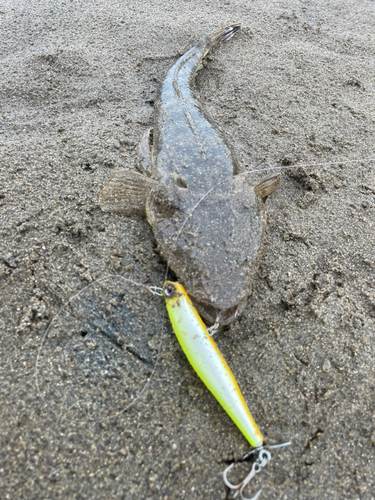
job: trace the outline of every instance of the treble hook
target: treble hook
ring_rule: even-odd
[[[262,488],[258,491],[254,497],[250,498],[244,496],[243,494],[244,488],[248,485],[255,475],[261,471],[266,465],[271,458],[271,453],[262,446],[252,450],[247,454],[239,461],[245,460],[249,455],[255,453],[259,450],[259,454],[256,460],[253,464],[250,472],[246,478],[240,483],[236,485],[230,483],[227,477],[229,471],[234,467],[234,462],[224,470],[223,474],[223,478],[224,484],[231,490],[236,492],[232,495],[234,500],[238,495],[241,500],[257,500],[262,492]],[[276,448],[290,445],[292,443],[289,442],[278,445],[269,446],[269,448]]]
[[[240,483],[236,485],[229,482],[227,475],[234,465],[232,464],[224,470],[223,475],[223,480],[226,486],[231,490],[236,491],[233,496],[234,499],[239,495],[242,500],[257,500],[262,492],[261,488],[254,497],[250,498],[244,497],[243,492],[244,488],[248,485],[255,475],[260,472],[263,467],[265,467],[268,462],[271,458],[271,453],[267,450],[261,449],[258,456],[257,460],[253,464],[250,472],[246,478]]]

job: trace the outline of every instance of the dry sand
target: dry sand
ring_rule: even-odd
[[[228,463],[248,451],[248,444],[194,374],[180,350],[167,321],[163,300],[149,295],[130,283],[114,278],[83,290],[92,281],[111,272],[147,284],[161,285],[167,266],[157,253],[152,232],[144,219],[102,213],[98,205],[99,189],[116,167],[135,168],[135,149],[139,136],[152,124],[153,104],[167,68],[203,35],[230,23],[243,21],[243,32],[216,50],[196,81],[203,104],[225,131],[243,165],[250,169],[259,163],[287,167],[278,190],[267,201],[269,218],[264,255],[243,317],[217,336],[217,342],[238,380],[257,423],[270,443],[292,439],[292,447],[273,452],[273,459],[246,494],[251,497],[262,482],[264,499],[374,499],[375,486],[374,445],[375,209],[374,139],[375,3],[369,0],[289,1],[278,2],[197,0],[186,1],[4,0],[0,2],[0,278],[1,282],[0,445],[0,499],[225,499],[221,473]],[[63,304],[82,290],[57,317],[40,350],[37,391],[35,372],[37,354],[48,324]],[[230,479],[240,479],[250,467],[238,467]],[[151,375],[151,382],[138,400],[125,412]],[[294,169],[295,164],[316,165]]]

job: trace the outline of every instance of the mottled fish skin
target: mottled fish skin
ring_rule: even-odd
[[[250,292],[252,279],[258,263],[265,224],[264,204],[244,176],[233,177],[239,170],[237,160],[222,134],[203,110],[194,93],[194,79],[203,57],[226,33],[239,31],[240,25],[233,25],[206,37],[179,59],[169,71],[162,86],[156,109],[152,163],[152,177],[160,180],[149,196],[147,203],[147,216],[152,227],[161,252],[184,286],[202,315],[207,321],[213,322],[220,313],[222,323],[229,322],[233,317],[239,304]],[[186,224],[186,219],[195,206],[192,216]],[[211,190],[210,194],[198,204],[199,200]]]
[[[207,36],[178,60],[169,71],[163,83],[159,99],[156,104],[153,150],[153,178],[166,181],[173,172],[181,177],[187,186],[194,186],[194,190],[205,192],[219,182],[239,172],[238,163],[234,154],[227,145],[224,137],[201,106],[194,94],[194,82],[196,73],[201,61],[212,45],[212,37]]]
[[[163,83],[155,109],[155,118],[153,134],[149,131],[145,132],[138,148],[139,164],[147,177],[133,171],[119,170],[108,180],[100,195],[100,204],[103,210],[120,212],[128,215],[146,213],[155,235],[160,251],[187,291],[198,311],[205,320],[212,323],[219,320],[223,325],[231,321],[251,291],[251,285],[260,257],[265,224],[265,212],[262,198],[269,195],[276,187],[278,179],[268,176],[253,185],[249,184],[247,175],[239,175],[239,165],[233,152],[218,128],[204,111],[194,93],[194,82],[196,73],[202,66],[202,60],[207,53],[220,42],[228,39],[241,29],[239,23],[219,30],[204,38],[177,61],[169,71]],[[147,153],[152,142],[151,156]]]

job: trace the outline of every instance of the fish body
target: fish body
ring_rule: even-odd
[[[153,132],[152,171],[153,177],[167,183],[172,175],[173,180],[180,176],[189,191],[189,195],[184,198],[183,203],[191,208],[200,194],[204,193],[218,183],[232,176],[239,171],[238,165],[233,153],[226,143],[226,139],[201,106],[195,94],[195,76],[203,58],[224,36],[226,32],[236,33],[241,26],[235,25],[205,37],[179,59],[168,72],[160,90],[160,96],[156,103],[154,133]]]
[[[221,131],[203,109],[195,93],[194,81],[196,73],[202,66],[202,59],[213,47],[232,36],[240,30],[241,25],[237,24],[222,29],[202,39],[173,65],[164,80],[156,106],[152,143],[145,135],[141,141],[142,161],[143,165],[148,156],[145,145],[148,140],[150,147],[150,169],[146,169],[148,177],[124,170],[117,172],[108,182],[101,194],[101,205],[104,210],[121,211],[128,213],[141,212],[145,205],[148,220],[151,225],[161,253],[183,284],[197,309],[206,321],[213,323],[218,320],[223,324],[230,322],[251,290],[251,284],[259,262],[265,226],[265,213],[263,200],[277,185],[275,178],[252,185],[246,175],[241,175],[237,159]]]
[[[190,363],[202,381],[241,431],[251,446],[256,447],[263,445],[263,438],[247,406],[237,383],[231,371],[212,338],[209,335],[206,327],[192,304],[183,287],[179,283],[165,282],[163,289],[167,308],[173,329],[182,348]]]

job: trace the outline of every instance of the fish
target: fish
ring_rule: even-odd
[[[137,214],[146,215],[151,226],[160,252],[185,288],[198,312],[208,324],[229,324],[243,308],[251,291],[251,285],[259,264],[266,222],[264,199],[275,190],[279,182],[279,175],[272,173],[253,183],[247,173],[243,171],[221,128],[216,125],[199,101],[195,86],[196,73],[203,67],[203,59],[216,45],[228,40],[241,30],[241,24],[233,24],[204,37],[174,63],[168,72],[162,84],[155,106],[154,127],[143,134],[138,147],[138,167],[142,173],[132,170],[122,169],[115,172],[102,189],[99,200],[102,210],[130,215]]]

